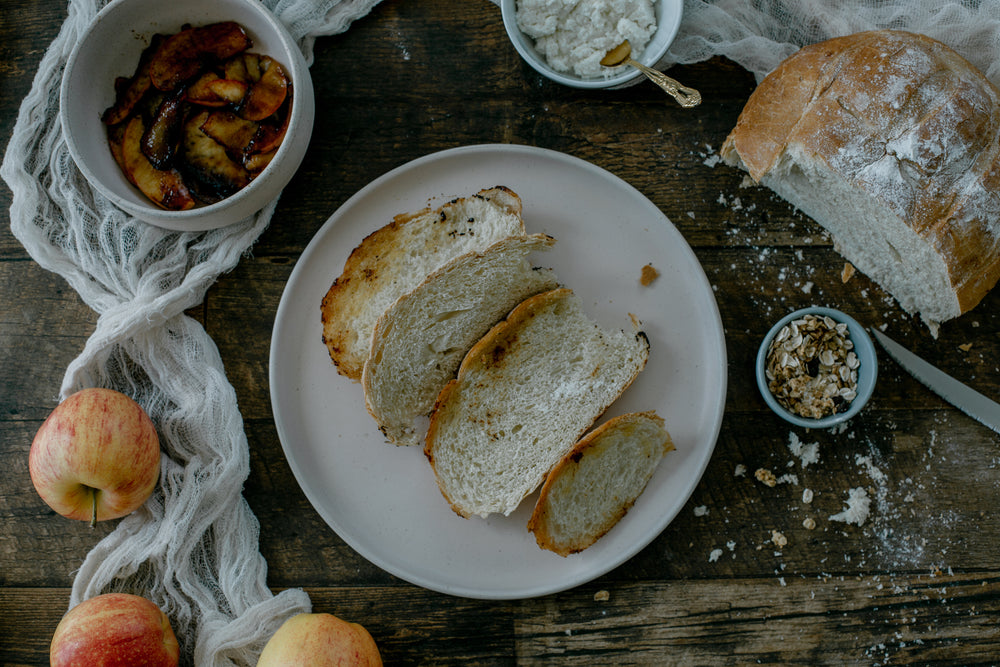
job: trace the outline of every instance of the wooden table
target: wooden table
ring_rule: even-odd
[[[243,413],[253,467],[244,492],[261,525],[261,544],[272,588],[304,587],[318,609],[365,624],[377,641],[387,664],[988,664],[1000,660],[1000,522],[997,515],[1000,459],[997,435],[939,400],[883,356],[876,393],[867,408],[844,429],[817,432],[791,428],[766,409],[750,372],[757,345],[773,321],[796,307],[814,304],[838,307],[867,325],[886,326],[902,342],[991,396],[1000,396],[1000,291],[995,291],[974,312],[943,326],[937,341],[861,273],[843,283],[843,262],[818,226],[734,170],[716,163],[717,151],[754,86],[753,76],[725,59],[671,69],[672,75],[700,89],[706,101],[695,110],[681,109],[650,84],[615,92],[583,92],[548,83],[524,64],[506,39],[498,7],[486,1],[386,0],[343,35],[319,39],[312,71],[317,93],[317,120],[310,150],[253,252],[211,289],[196,315],[217,343]],[[566,592],[533,599],[498,602],[448,597],[389,576],[354,552],[326,525],[301,492],[280,449],[266,385],[272,320],[283,288],[302,249],[331,213],[361,187],[393,168],[440,149],[490,142],[536,145],[585,159],[628,181],[662,209],[691,244],[714,289],[726,330],[729,378],[724,423],[711,463],[688,504],[666,530],[633,559],[596,580]],[[97,319],[65,282],[34,263],[5,225],[0,232],[0,441],[0,664],[47,665],[47,642],[67,603],[74,570],[112,525],[88,526],[53,515],[34,492],[26,469],[30,441],[54,405],[64,370],[82,348]],[[63,0],[32,0],[0,11],[0,130],[5,145],[40,58],[66,16]],[[861,485],[873,498],[871,517],[860,527],[828,520],[844,506],[847,490]],[[791,436],[820,445],[821,461],[803,468],[788,449]],[[760,468],[797,475],[797,482],[766,486],[753,477]],[[0,187],[0,210],[9,210],[11,192]],[[811,503],[802,502],[806,487],[815,493]]]

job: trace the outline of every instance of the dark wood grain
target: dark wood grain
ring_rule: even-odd
[[[759,340],[776,318],[798,307],[814,304],[840,307],[868,326],[885,327],[904,343],[988,395],[1000,396],[1000,291],[992,293],[975,311],[943,327],[937,340],[861,273],[842,281],[843,262],[817,224],[717,160],[717,151],[754,86],[753,76],[723,58],[672,69],[670,74],[702,90],[706,103],[694,110],[681,109],[650,84],[619,91],[582,91],[556,86],[527,67],[508,43],[496,5],[486,1],[385,0],[346,33],[317,40],[313,68],[318,118],[306,160],[282,197],[271,225],[233,271],[221,277],[201,306],[191,311],[216,342],[239,401],[252,459],[244,494],[258,520],[272,588],[305,588],[316,608],[365,624],[378,642],[387,664],[483,665],[804,664],[986,665],[1000,662],[1000,527],[996,500],[1000,477],[998,436],[949,406],[884,359],[875,395],[866,410],[843,429],[817,432],[791,428],[768,411],[756,389],[751,369]],[[725,329],[729,372],[724,422],[709,468],[678,517],[637,556],[596,580],[569,591],[528,600],[498,602],[450,597],[415,587],[381,570],[351,549],[310,506],[284,457],[272,418],[267,377],[271,328],[281,293],[304,247],[328,217],[361,187],[393,168],[437,150],[484,142],[543,146],[590,161],[632,183],[670,218],[691,245],[714,289]],[[4,224],[0,236],[0,457],[6,466],[0,478],[0,665],[45,665],[49,638],[66,607],[76,567],[113,524],[92,528],[57,516],[40,501],[27,474],[27,454],[35,432],[56,401],[63,374],[95,328],[96,316],[62,279],[38,267]],[[40,59],[66,16],[64,1],[33,0],[0,11],[0,135],[5,146]],[[861,485],[873,499],[872,517],[861,527],[830,520],[844,506],[847,490]],[[804,468],[788,448],[792,436],[819,446],[820,460]],[[795,478],[771,488],[753,478],[759,468]],[[12,193],[0,186],[0,210],[8,210]]]

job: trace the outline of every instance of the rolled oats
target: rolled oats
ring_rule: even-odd
[[[779,404],[797,415],[808,418],[819,418],[845,411],[857,394],[859,359],[853,350],[854,346],[849,336],[847,324],[838,322],[827,316],[817,316],[809,314],[791,322],[780,330],[771,343],[766,360],[766,376],[769,389]]]

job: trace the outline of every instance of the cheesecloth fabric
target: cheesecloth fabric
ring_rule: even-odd
[[[150,598],[166,612],[182,646],[182,664],[203,666],[254,665],[265,642],[288,616],[312,609],[308,595],[298,588],[273,595],[266,584],[267,565],[259,550],[259,525],[241,493],[249,472],[249,449],[235,392],[227,380],[218,351],[203,327],[183,312],[199,304],[218,275],[234,267],[271,220],[274,204],[252,217],[223,229],[202,233],[179,233],[162,230],[124,215],[88,185],[70,158],[58,118],[60,77],[76,41],[107,0],[70,0],[66,22],[44,55],[30,91],[22,104],[0,173],[14,195],[10,215],[13,233],[40,265],[64,277],[99,316],[95,332],[65,373],[60,399],[89,385],[112,388],[135,397],[156,423],[162,444],[161,483],[142,509],[125,518],[88,555],[75,576],[69,606],[101,593],[123,590]],[[368,13],[379,0],[263,0],[295,37],[310,65],[315,38],[344,32],[352,21]]]
[[[90,188],[70,159],[57,116],[60,76],[74,43],[106,0],[70,0],[67,20],[43,58],[29,95],[24,100],[0,172],[14,196],[10,214],[13,233],[41,266],[64,277],[99,316],[95,332],[65,374],[60,398],[86,386],[106,386],[130,394],[146,408],[159,429],[163,451],[160,485],[145,507],[124,519],[86,558],[75,578],[69,606],[105,591],[129,591],[150,597],[166,611],[182,645],[183,665],[253,665],[265,641],[289,615],[311,609],[309,597],[297,588],[273,596],[266,584],[266,564],[258,549],[258,524],[240,492],[249,472],[249,450],[235,396],[213,341],[183,310],[198,305],[218,275],[232,269],[268,225],[275,205],[238,224],[205,233],[176,233],[158,229],[123,214]],[[698,62],[717,55],[727,56],[761,78],[800,46],[834,36],[871,28],[898,28],[922,32],[949,44],[982,69],[995,84],[1000,80],[1000,3],[988,1],[882,0],[685,0],[682,27],[663,65]],[[368,13],[379,0],[263,0],[296,36],[309,64],[315,38],[344,32],[354,20]]]
[[[830,38],[872,29],[899,29],[925,34],[950,46],[979,68],[995,84],[1000,84],[1000,3],[990,0],[685,0],[680,30],[660,67],[676,63],[687,64],[699,62],[718,55],[726,56],[754,74],[758,82],[784,59],[803,46]]]

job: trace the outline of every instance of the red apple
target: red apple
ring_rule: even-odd
[[[328,613],[302,613],[289,618],[275,633],[265,646],[258,660],[257,667],[362,667],[381,667],[382,663],[379,651],[374,640],[365,628],[359,624],[348,622]]]
[[[151,494],[158,480],[160,464],[159,442],[153,423],[141,407],[128,396],[109,389],[89,388],[77,392],[58,405],[39,429],[32,443],[29,456],[29,472],[37,492],[50,507],[63,516],[92,522],[122,517],[139,508]]]
[[[50,666],[55,667],[124,667],[138,665],[153,667],[177,667],[179,660],[179,645],[168,618],[152,601],[139,596],[120,593],[108,593],[91,598],[74,607],[66,614],[57,626],[50,645]]]

